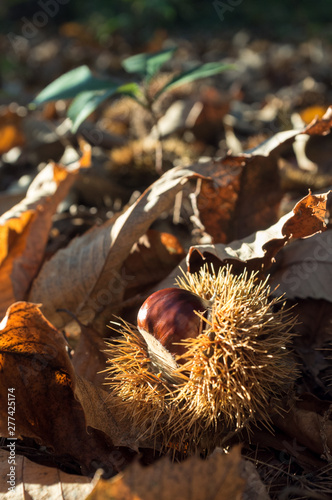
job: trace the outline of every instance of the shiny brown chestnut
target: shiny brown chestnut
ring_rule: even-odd
[[[139,310],[137,320],[137,327],[153,335],[170,353],[182,355],[185,351],[185,347],[181,345],[176,345],[182,340],[190,338],[196,338],[204,327],[203,321],[195,312],[203,314],[207,311],[210,304],[208,300],[203,299],[194,293],[190,291],[178,288],[167,288],[155,292],[146,299]]]

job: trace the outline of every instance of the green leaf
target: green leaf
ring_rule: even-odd
[[[134,82],[129,83],[125,84],[118,86],[117,93],[122,93],[120,94],[126,95],[133,98],[137,100],[137,98],[143,96],[143,95],[140,88],[138,84]]]
[[[39,93],[32,103],[37,104],[44,103],[52,100],[73,98],[82,91],[91,91],[112,89],[114,86],[118,87],[118,85],[109,80],[98,78],[93,75],[88,67],[85,65],[77,68],[66,73],[54,81]]]
[[[83,121],[104,101],[116,93],[127,95],[135,99],[140,90],[139,87],[136,83],[129,83],[120,86],[113,83],[113,87],[106,90],[96,91],[86,91],[82,92],[74,99],[69,108],[67,113],[72,122],[72,132],[75,133]]]
[[[162,65],[170,59],[173,55],[177,47],[173,47],[175,48],[168,49],[152,54],[148,54],[144,53],[129,57],[122,62],[122,65],[127,72],[132,73],[137,73],[139,74],[148,81],[158,72]]]
[[[104,101],[115,93],[118,87],[119,86],[114,86],[116,88],[102,91],[88,91],[82,92],[74,99],[69,108],[67,113],[72,122],[72,132],[75,133],[83,121]]]
[[[201,78],[212,76],[221,72],[227,69],[234,69],[234,65],[228,65],[216,62],[211,62],[213,63],[208,63],[194,67],[187,71],[179,74],[175,76],[163,87],[158,92],[155,97],[156,100],[162,93],[166,91],[177,87],[183,84],[191,82]]]

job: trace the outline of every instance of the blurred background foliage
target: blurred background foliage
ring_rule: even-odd
[[[129,42],[143,42],[149,38],[157,27],[163,28],[172,33],[180,32],[183,37],[199,30],[224,36],[236,29],[246,29],[261,37],[295,40],[315,36],[321,36],[332,41],[332,2],[305,0],[269,0],[220,0],[216,1],[188,0],[119,0],[115,1],[105,0],[59,0],[59,12],[51,19],[53,26],[68,21],[77,21],[88,25],[101,42],[115,32],[119,32],[126,37]],[[58,1],[56,0],[2,0],[0,5],[1,27],[2,33],[12,29],[25,17],[29,19],[36,12],[41,10],[41,5]]]

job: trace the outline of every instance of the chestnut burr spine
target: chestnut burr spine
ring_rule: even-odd
[[[221,446],[229,434],[250,426],[251,422],[260,422],[268,428],[270,424],[272,411],[282,413],[282,399],[286,397],[293,385],[298,373],[290,348],[296,318],[286,309],[282,297],[271,298],[268,283],[257,278],[257,273],[233,275],[230,268],[224,268],[215,275],[204,268],[199,273],[182,278],[178,283],[182,290],[199,295],[208,307],[201,312],[190,312],[200,318],[203,329],[194,336],[186,337],[186,330],[179,341],[183,350],[178,357],[174,352],[174,357],[158,342],[161,349],[157,355],[163,356],[163,348],[175,365],[169,369],[169,363],[157,363],[151,356],[145,337],[134,328],[127,325],[122,329],[123,337],[110,346],[110,356],[109,383],[123,405],[123,411],[128,414],[144,437],[148,436],[157,441],[165,448],[176,442],[180,450],[186,449],[188,453],[198,450],[211,451],[216,445]],[[163,306],[157,313],[167,311]]]

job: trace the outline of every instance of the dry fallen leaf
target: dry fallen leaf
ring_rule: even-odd
[[[311,394],[303,394],[292,408],[283,416],[279,415],[272,418],[275,424],[288,435],[295,439],[300,443],[321,456],[330,463],[332,459],[332,406],[330,402],[320,400]]]
[[[86,500],[101,500],[107,498],[118,500],[227,500],[231,499],[241,500],[244,488],[245,482],[240,476],[241,453],[239,447],[235,447],[226,455],[217,453],[205,460],[198,457],[192,457],[181,463],[171,463],[168,457],[163,458],[152,465],[145,467],[136,462],[128,467],[124,472],[110,481],[100,480]]]
[[[331,286],[332,278],[332,230],[328,230],[322,233],[317,234],[310,239],[295,241],[281,251],[277,259],[278,266],[272,277],[272,285],[279,284],[278,293],[285,293],[287,298],[292,299],[305,299],[309,297],[313,299],[323,299],[332,302],[332,290]]]
[[[127,290],[136,290],[139,294],[147,287],[152,285],[162,279],[174,269],[185,255],[185,252],[177,238],[171,234],[163,233],[153,230],[148,230],[133,246],[124,264],[123,268],[126,276],[132,276],[135,278],[128,283]]]
[[[296,329],[296,333],[300,338],[299,342],[303,348],[311,349],[314,354],[318,354],[319,350],[327,346],[332,340],[332,312],[331,303],[323,299],[319,300],[307,299],[298,299],[295,301],[289,301],[289,303],[294,305],[294,313],[298,318],[298,323]],[[329,356],[329,351],[327,351],[325,356]]]
[[[200,183],[200,188],[196,204],[199,218],[204,226],[206,232],[210,234],[216,243],[229,241],[233,232],[233,221],[235,208],[239,198],[241,172],[242,173],[245,164],[245,160],[228,156],[222,160],[211,162],[208,169],[212,180],[202,180]]]
[[[321,119],[316,119],[301,131],[293,130],[278,133],[254,149],[235,156],[228,155],[224,158],[210,163],[209,168],[209,175],[212,180],[202,180],[201,190],[197,199],[197,206],[201,220],[206,230],[213,238],[214,243],[225,243],[243,238],[256,231],[266,228],[277,221],[280,201],[282,196],[277,160],[283,150],[287,150],[297,137],[305,135],[327,135],[330,131],[332,120],[332,107],[330,107]]]
[[[325,219],[326,217],[326,207],[330,190],[327,193],[318,195],[312,195],[311,192],[296,204],[293,211],[294,215],[286,221],[283,232],[288,238],[305,238],[326,229]]]
[[[25,499],[34,500],[39,500],[43,498],[50,500],[76,500],[85,498],[91,491],[93,487],[91,478],[66,473],[56,468],[37,464],[23,456],[16,454],[15,459],[15,491],[8,491],[8,475],[10,466],[8,462],[9,452],[0,449],[0,496],[2,500],[21,500]]]
[[[112,220],[100,227],[95,228],[82,236],[73,240],[68,247],[57,252],[49,261],[45,263],[33,284],[29,297],[30,301],[43,304],[43,313],[57,327],[63,326],[69,320],[67,315],[56,310],[64,307],[72,312],[83,322],[91,321],[97,313],[101,313],[112,303],[120,303],[125,289],[134,277],[123,272],[122,267],[133,246],[146,232],[153,221],[163,212],[167,210],[172,206],[176,195],[191,178],[204,176],[204,168],[200,163],[188,168],[175,168],[167,172],[149,188],[145,191],[137,201],[113,222]],[[105,325],[110,318],[106,316],[103,321]]]
[[[83,472],[87,473],[95,470],[99,465],[108,470],[110,475],[119,470],[119,460],[113,455],[117,451],[109,438],[105,435],[91,429],[89,434],[86,429],[86,419],[84,410],[75,396],[75,377],[74,370],[66,350],[66,342],[61,334],[45,319],[36,305],[19,301],[11,306],[1,324],[0,337],[0,365],[2,369],[0,391],[0,435],[9,437],[7,417],[7,403],[8,389],[13,387],[16,401],[15,424],[15,437],[31,437],[44,446],[50,448],[55,457],[70,456],[81,468]],[[122,455],[122,467],[127,461],[126,456]],[[108,422],[109,429],[112,422]]]
[[[81,160],[76,163],[66,167],[52,163],[48,164],[36,177],[30,186],[23,200],[0,217],[0,240],[1,244],[0,265],[0,282],[1,304],[0,315],[2,318],[7,309],[13,302],[25,299],[27,292],[41,265],[52,222],[52,217],[59,203],[66,195],[77,176],[81,163],[87,163],[90,152],[86,151]]]
[[[143,441],[138,443],[137,438],[137,431],[134,427],[132,421],[123,413],[119,400],[111,393],[99,387],[87,380],[77,376],[76,381],[75,395],[84,409],[86,425],[92,428],[102,431],[105,435],[110,437],[114,446],[124,447],[128,447],[136,451],[138,450],[138,445],[151,448],[158,447],[156,442],[151,442]],[[119,469],[122,468],[122,463],[124,460],[120,453],[118,457],[120,461]]]
[[[226,243],[246,236],[257,230],[266,228],[277,220],[280,201],[282,196],[277,162],[279,150],[284,147],[284,143],[279,144],[272,141],[271,150],[266,151],[267,146],[265,144],[256,148],[249,153],[245,153],[235,156],[227,156],[214,164],[214,171],[210,172],[211,181],[203,180],[202,187],[197,200],[197,207],[199,211],[201,220],[206,230],[213,238],[214,243]]]
[[[19,264],[25,256],[27,249],[27,245],[33,224],[36,219],[36,212],[33,210],[26,210],[17,217],[8,219],[0,225],[0,240],[1,244],[0,257],[0,271],[1,275],[0,282],[0,291],[2,302],[1,318],[3,316],[7,307],[18,298],[23,298],[33,276],[24,276],[24,269]],[[35,267],[31,261],[32,272],[36,272]],[[31,255],[31,249],[28,255],[29,259]],[[19,285],[15,291],[15,284]],[[16,280],[19,275],[20,279]]]
[[[180,266],[183,270],[187,269],[191,272],[196,272],[204,263],[213,264],[216,271],[221,266],[232,264],[234,272],[241,272],[246,267],[249,271],[266,270],[270,267],[276,255],[291,239],[308,237],[325,230],[326,226],[324,221],[326,204],[330,192],[317,196],[309,194],[297,203],[292,211],[285,215],[274,225],[263,231],[259,231],[241,240],[235,241],[228,245],[223,244],[211,245],[198,245],[190,249],[186,259],[181,262]],[[173,285],[177,277],[181,276],[179,269],[175,269],[167,278],[158,284],[158,289],[166,288]]]
[[[233,264],[234,268],[238,266],[256,270],[262,268],[266,269],[269,268],[275,256],[282,247],[292,238],[302,238],[311,236],[320,231],[325,230],[326,226],[324,222],[326,204],[329,192],[324,194],[315,196],[310,194],[305,197],[297,203],[292,211],[284,216],[274,225],[264,231],[259,231],[242,240],[234,241],[228,246],[220,244],[213,246],[204,245],[202,246],[192,247],[188,261],[190,269],[198,264],[193,259],[198,256],[194,255],[195,251],[202,255],[202,260],[213,258],[216,267],[229,263]]]

